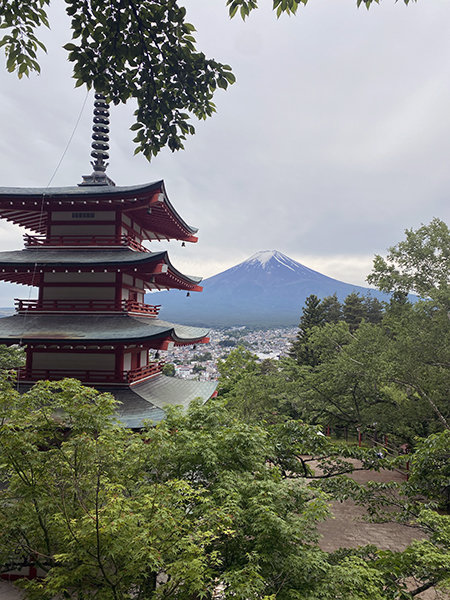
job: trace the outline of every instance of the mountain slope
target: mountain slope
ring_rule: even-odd
[[[298,324],[302,306],[307,296],[314,294],[321,298],[336,293],[341,302],[350,292],[358,292],[362,295],[369,294],[380,299],[386,299],[386,295],[374,290],[345,283],[323,275],[291,259],[279,251],[260,251],[245,261],[225,271],[204,280],[202,284],[204,288],[203,293],[192,293],[188,298],[185,292],[174,290],[146,295],[146,301],[153,304],[162,304],[161,317],[168,320],[190,324],[215,326],[238,325],[286,326]]]

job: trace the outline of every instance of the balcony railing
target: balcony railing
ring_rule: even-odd
[[[158,361],[135,369],[124,371],[119,374],[112,371],[100,370],[66,369],[32,369],[22,368],[18,370],[18,379],[22,381],[56,380],[60,380],[64,378],[75,378],[84,383],[96,384],[100,383],[107,384],[115,384],[136,383],[140,381],[154,377],[161,373],[164,365],[166,361]]]
[[[130,383],[135,383],[141,380],[153,377],[157,375],[162,372],[162,369],[165,363],[166,362],[162,360],[157,362],[151,363],[133,370],[130,370],[126,372],[127,381]]]
[[[123,300],[119,306],[112,301],[102,300],[38,300],[34,299],[30,300],[19,299],[15,299],[15,305],[16,311],[20,313],[29,312],[103,312],[108,313],[112,312],[131,313],[138,314],[142,316],[156,317],[159,313],[160,305],[153,305],[142,303],[132,300]]]
[[[46,236],[41,236],[25,234],[24,237],[25,247],[34,247],[38,246],[43,247],[47,246],[56,247],[103,247],[122,246],[131,248],[131,249],[143,252],[150,252],[137,240],[129,235],[122,235],[118,236],[112,235],[94,235],[90,236],[76,235]]]

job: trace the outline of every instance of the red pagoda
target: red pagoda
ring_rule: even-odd
[[[144,420],[158,421],[164,417],[164,406],[168,404],[186,404],[195,397],[209,398],[214,392],[215,383],[181,380],[163,375],[159,351],[176,346],[209,342],[207,330],[165,322],[158,318],[159,306],[144,303],[144,291],[176,288],[190,292],[201,291],[200,279],[182,274],[171,263],[166,251],[150,252],[142,243],[146,241],[175,239],[184,242],[197,242],[196,229],[185,223],[168,199],[163,181],[128,187],[117,187],[106,174],[109,125],[108,106],[102,96],[96,95],[93,132],[93,171],[79,186],[58,188],[0,188],[0,217],[26,228],[32,233],[25,235],[25,250],[0,252],[0,280],[38,287],[37,299],[16,301],[16,315],[0,319],[0,344],[21,344],[26,346],[26,366],[18,372],[19,385],[24,388],[41,379],[57,380],[66,377],[74,377],[99,389],[112,392],[119,401],[118,417],[129,427],[139,427]]]

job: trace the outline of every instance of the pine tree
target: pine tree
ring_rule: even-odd
[[[328,323],[336,323],[342,320],[342,305],[338,300],[335,292],[333,295],[325,297],[322,301],[322,307],[324,314],[324,321]]]
[[[299,324],[299,329],[296,340],[292,345],[289,354],[293,358],[300,364],[304,365],[315,366],[319,363],[309,339],[312,329],[325,323],[325,312],[322,304],[320,300],[316,295],[312,294],[306,298]]]

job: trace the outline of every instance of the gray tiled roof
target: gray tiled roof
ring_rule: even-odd
[[[140,252],[126,248],[120,249],[111,249],[97,248],[88,250],[84,249],[44,248],[30,248],[23,250],[0,252],[0,268],[18,264],[24,268],[61,267],[77,267],[81,265],[98,266],[137,266],[162,260],[170,267],[171,272],[184,279],[188,279],[197,285],[203,278],[183,274],[173,267],[169,259],[167,251],[155,252]]]
[[[52,198],[56,197],[61,198],[68,196],[89,196],[93,195],[100,196],[104,195],[111,196],[121,196],[126,193],[134,192],[151,191],[158,188],[164,183],[161,180],[149,183],[131,186],[106,186],[102,185],[96,186],[77,186],[32,188],[30,187],[0,187],[0,196],[30,197],[31,196]]]
[[[22,250],[0,252],[0,264],[20,264],[26,266],[34,265],[43,266],[62,266],[84,264],[104,264],[133,263],[153,262],[153,261],[166,258],[167,251],[155,252],[139,252],[127,248],[119,249],[98,248],[88,249],[42,248],[29,248]]]
[[[180,405],[187,409],[190,402],[196,398],[200,398],[204,401],[208,400],[216,390],[217,382],[185,380],[160,375],[157,377],[125,389],[110,390],[121,404],[117,411],[118,418],[127,427],[136,428],[140,427],[144,421],[159,422],[165,417],[164,407],[171,405]]]
[[[153,338],[169,336],[176,341],[196,341],[208,335],[208,329],[181,325],[171,323],[154,318],[136,317],[128,315],[99,315],[91,314],[88,319],[83,315],[72,314],[66,315],[40,315],[20,314],[0,319],[0,343],[36,342],[79,342],[104,343],[122,341],[135,342],[149,340]]]
[[[160,188],[164,194],[164,202],[175,217],[189,231],[193,234],[199,230],[187,224],[181,217],[168,199],[163,179],[154,182],[131,186],[76,186],[45,188],[32,188],[0,187],[0,200],[5,197],[9,200],[17,198],[18,200],[41,199],[54,199],[63,202],[67,199],[72,205],[79,197],[84,202],[89,203],[91,197],[101,200],[102,197],[107,197],[114,200],[119,200],[123,197],[132,198],[134,193],[139,196],[146,193],[152,193]]]

